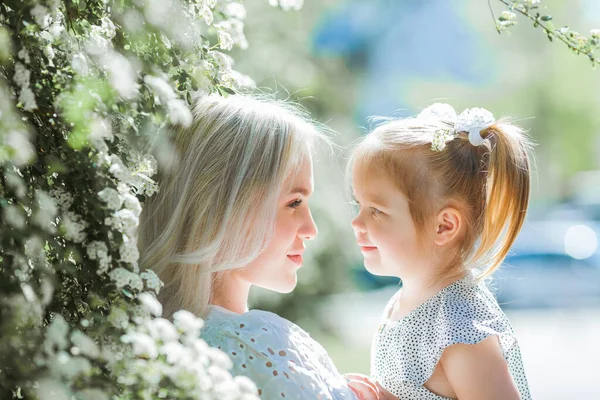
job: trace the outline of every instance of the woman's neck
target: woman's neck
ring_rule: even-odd
[[[238,314],[242,314],[248,311],[248,307],[247,305],[251,284],[232,273],[226,273],[214,288],[211,300],[211,304],[216,305]]]

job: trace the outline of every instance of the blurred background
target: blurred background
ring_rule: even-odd
[[[495,275],[491,285],[518,334],[533,397],[541,399],[600,399],[600,387],[594,383],[599,371],[600,349],[600,252],[598,245],[600,230],[600,77],[585,57],[573,55],[562,43],[550,43],[542,32],[522,17],[510,34],[498,35],[487,1],[405,0],[323,0],[305,2],[303,10],[296,13],[282,13],[262,1],[244,3],[248,10],[246,33],[252,50],[235,53],[236,69],[253,77],[262,90],[301,102],[317,119],[333,128],[338,149],[321,151],[316,160],[316,191],[310,204],[320,233],[316,240],[308,244],[307,261],[299,273],[299,287],[291,294],[283,295],[257,290],[252,294],[253,307],[274,311],[300,325],[325,346],[341,372],[369,373],[369,345],[387,300],[398,288],[397,280],[372,276],[366,272],[349,223],[353,215],[344,178],[345,155],[351,143],[368,130],[367,116],[376,115],[410,116],[440,99],[453,105],[458,110],[479,105],[493,111],[496,117],[510,116],[534,138],[536,163],[529,217],[505,264]],[[553,15],[555,26],[568,25],[582,33],[600,27],[600,0],[545,0],[543,13]],[[497,0],[490,1],[497,17],[504,8]]]

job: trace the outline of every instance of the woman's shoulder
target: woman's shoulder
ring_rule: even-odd
[[[205,326],[201,335],[210,345],[231,351],[235,351],[240,348],[245,348],[268,357],[277,355],[282,356],[293,353],[301,356],[310,354],[312,358],[327,358],[327,354],[320,344],[310,337],[308,333],[292,322],[271,312],[259,310],[252,310],[242,314],[236,314],[217,306],[211,306],[211,311],[205,321]]]
[[[354,399],[353,394],[325,351],[309,334],[290,321],[270,312],[259,310],[253,310],[240,315],[229,312],[219,307],[211,306],[211,311],[205,320],[205,324],[201,336],[208,344],[221,350],[229,356],[233,365],[232,374],[248,376],[255,382],[262,396],[266,398],[278,398],[282,396],[293,399],[317,398]]]
[[[274,313],[261,310],[252,310],[242,314],[237,314],[218,306],[211,305],[209,314],[205,319],[205,323],[204,332],[213,331],[222,335],[227,335],[232,334],[241,338],[249,337],[254,338],[258,337],[263,338],[267,337],[284,340],[291,335],[302,337],[309,335],[292,322]]]

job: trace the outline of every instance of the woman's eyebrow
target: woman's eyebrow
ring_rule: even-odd
[[[294,187],[296,188],[292,188],[289,192],[289,194],[299,193],[304,196],[307,197],[311,194],[311,190],[308,189],[304,187]]]

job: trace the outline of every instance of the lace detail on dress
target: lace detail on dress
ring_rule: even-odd
[[[209,345],[219,348],[228,354],[233,363],[232,374],[248,376],[257,386],[261,397],[268,400],[275,399],[355,399],[353,392],[347,385],[345,379],[340,375],[326,351],[303,330],[289,321],[269,312],[254,310],[241,315],[236,314],[217,306],[212,306],[201,335]]]

